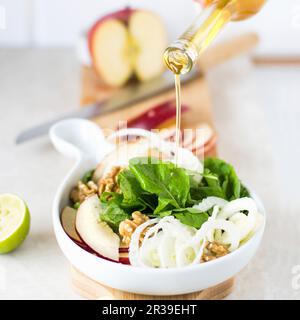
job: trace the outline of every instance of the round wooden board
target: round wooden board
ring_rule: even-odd
[[[197,292],[188,294],[172,296],[155,296],[136,294],[122,291],[105,286],[89,278],[74,267],[71,267],[72,286],[75,291],[81,296],[88,299],[97,300],[219,300],[223,299],[227,296],[233,291],[234,285],[234,277],[220,284],[210,288]]]

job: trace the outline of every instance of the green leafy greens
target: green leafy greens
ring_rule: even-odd
[[[184,169],[176,167],[173,163],[163,162],[157,162],[152,165],[151,158],[135,158],[130,160],[129,165],[130,170],[135,176],[139,182],[142,189],[152,194],[156,194],[158,197],[158,205],[154,211],[154,214],[174,208],[184,208],[189,194],[189,177]]]
[[[153,211],[154,211],[157,204],[157,197],[155,193],[151,194],[146,190],[142,188],[138,180],[134,174],[129,170],[122,170],[118,176],[118,183],[122,192],[124,199],[123,203],[131,206],[135,206],[141,210],[143,210],[148,207]]]
[[[181,221],[182,223],[199,229],[203,223],[207,220],[211,212],[202,212],[191,206],[209,196],[213,196],[220,197],[227,200],[231,200],[246,196],[249,196],[249,192],[241,183],[232,166],[222,160],[214,158],[205,159],[204,164],[204,172],[200,181],[194,178],[194,176],[200,176],[198,172],[194,174],[169,162],[163,162],[157,159],[151,158],[134,158],[129,161],[129,168],[121,171],[116,179],[121,191],[120,193],[108,192],[103,193],[100,199],[104,210],[101,215],[101,219],[107,222],[116,232],[121,221],[130,218],[133,211],[137,210],[151,217],[163,217],[172,215]]]
[[[196,228],[199,229],[203,223],[207,220],[209,216],[207,212],[202,212],[195,208],[187,207],[189,208],[183,208],[166,211],[160,213],[159,215],[161,218],[166,216],[173,215],[182,223]]]
[[[86,184],[87,183],[92,180],[92,175],[93,177],[94,170],[90,170],[86,172],[82,178],[82,182]]]
[[[204,172],[202,181],[197,190],[198,196],[201,200],[209,196],[216,196],[224,199],[229,201],[246,196],[250,196],[248,190],[243,186],[236,173],[234,169],[231,165],[220,159],[212,158],[208,158],[204,160]]]

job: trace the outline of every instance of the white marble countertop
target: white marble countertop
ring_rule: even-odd
[[[232,299],[300,299],[300,286],[292,273],[293,267],[300,265],[299,245],[300,241],[300,210],[298,161],[300,153],[298,146],[300,113],[298,104],[300,100],[300,67],[252,67],[246,59],[239,59],[217,68],[209,74],[213,99],[216,127],[219,134],[219,154],[235,165],[240,176],[254,188],[263,200],[268,212],[268,221],[263,243],[254,259],[237,277],[235,291],[227,298]],[[80,299],[71,289],[69,265],[58,246],[53,233],[51,219],[51,206],[56,187],[69,169],[72,163],[56,152],[46,137],[18,146],[14,146],[14,138],[20,130],[76,108],[79,97],[79,69],[76,57],[73,51],[64,49],[35,50],[16,50],[0,49],[0,106],[1,114],[0,137],[0,192],[11,192],[21,195],[28,203],[32,217],[31,232],[23,245],[13,253],[0,256],[0,299]]]

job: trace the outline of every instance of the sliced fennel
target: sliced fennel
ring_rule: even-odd
[[[178,220],[172,216],[168,216],[161,219],[156,218],[148,221],[138,227],[133,234],[129,249],[129,255],[130,261],[133,266],[160,268],[175,268],[200,263],[207,241],[227,245],[230,252],[236,250],[243,243],[251,237],[257,229],[263,218],[261,214],[259,214],[254,200],[250,198],[242,198],[228,202],[220,198],[214,197],[208,197],[194,207],[202,211],[213,209],[211,216],[198,230],[183,224]],[[140,241],[142,233],[144,237],[140,246]]]
[[[168,268],[177,267],[178,263],[178,252],[182,252],[187,244],[191,241],[196,233],[196,229],[183,224],[172,216],[168,216],[159,220],[160,219],[153,219],[148,221],[137,228],[133,234],[130,244],[129,251],[129,258],[132,265],[137,266]],[[140,237],[143,232],[148,226],[149,228],[146,232],[143,240],[141,246],[139,246]],[[193,254],[185,265],[189,264],[193,262]],[[195,253],[198,248],[196,244],[194,247]],[[189,255],[182,253],[182,256],[186,257]],[[181,265],[184,258],[179,260]],[[149,227],[154,224],[156,225]]]
[[[221,198],[215,197],[207,197],[207,198],[202,200],[199,204],[195,205],[194,204],[194,209],[195,208],[203,212],[205,212],[212,208],[216,205],[217,205],[222,208],[229,202]]]

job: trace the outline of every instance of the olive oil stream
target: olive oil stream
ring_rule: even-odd
[[[202,52],[209,46],[226,24],[230,21],[235,21],[247,19],[257,13],[262,7],[267,0],[202,0],[206,8],[197,18],[194,22],[181,37],[167,48],[164,53],[164,61],[168,68],[174,73],[175,79],[176,103],[176,125],[175,142],[176,146],[175,153],[175,163],[178,164],[178,153],[180,145],[181,135],[181,96],[180,75],[184,74],[190,71],[193,67]]]
[[[180,76],[179,74],[175,74],[175,82],[176,102],[176,121],[175,140],[176,145],[175,154],[175,160],[176,166],[178,163],[178,156],[179,152],[178,151],[180,146],[181,136],[181,90]]]

